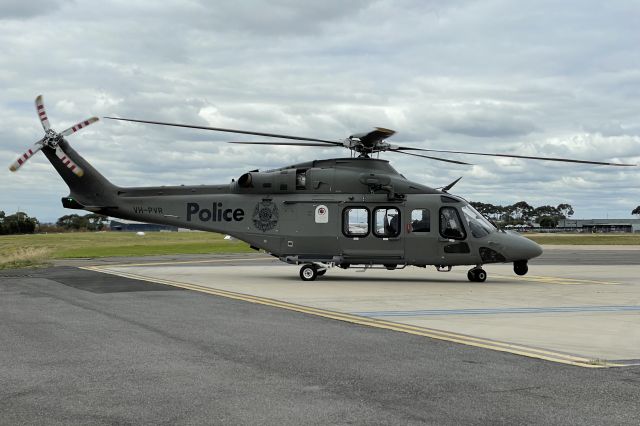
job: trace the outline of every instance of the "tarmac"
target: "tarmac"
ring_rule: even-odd
[[[628,248],[617,250],[620,265],[533,264],[528,275],[521,277],[514,274],[510,265],[484,265],[490,278],[483,284],[468,282],[465,268],[455,268],[451,273],[439,273],[432,269],[409,268],[398,270],[352,268],[348,270],[332,267],[325,275],[310,283],[299,281],[298,268],[260,256],[229,259],[188,260],[180,262],[152,262],[90,267],[91,270],[193,290],[322,316],[370,326],[396,330],[476,346],[585,367],[618,367],[628,365],[640,365],[640,287],[637,283],[638,265],[631,264],[640,254],[638,250]],[[601,248],[594,250],[557,248],[550,251],[570,256],[587,253],[602,252]]]
[[[640,250],[611,246],[602,248],[554,247],[530,264],[529,276],[516,277],[508,265],[487,265],[488,279],[486,283],[468,283],[464,267],[445,273],[416,268],[392,271],[333,268],[315,282],[301,282],[296,268],[260,254],[60,261],[52,268],[0,272],[0,424],[37,423],[60,424],[168,423],[271,424],[440,424],[587,423],[636,424],[640,413],[637,391],[640,380],[640,287],[635,276],[640,269]]]

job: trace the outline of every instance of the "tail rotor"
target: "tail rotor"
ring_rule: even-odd
[[[82,129],[99,120],[97,117],[92,117],[77,124],[59,133],[51,128],[41,94],[35,100],[36,111],[45,132],[45,136],[19,157],[9,168],[13,172],[17,171],[24,163],[36,153],[44,148],[45,146],[55,150],[56,155],[63,163],[68,168],[79,177],[83,176],[84,172],[78,165],[74,163],[59,145],[63,138],[72,134]]]

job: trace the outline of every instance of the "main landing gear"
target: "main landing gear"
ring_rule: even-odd
[[[314,264],[306,264],[301,267],[300,272],[300,278],[304,281],[311,281],[315,280],[318,276],[322,276],[326,273],[327,269],[324,267]]]
[[[487,278],[487,273],[479,266],[469,270],[467,274],[469,281],[474,282],[485,282]]]

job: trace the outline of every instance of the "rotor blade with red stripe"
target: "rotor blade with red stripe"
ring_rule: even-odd
[[[13,172],[17,171],[23,164],[43,147],[42,141],[38,141],[29,149],[18,158],[9,168]]]
[[[83,176],[84,173],[82,169],[74,163],[60,147],[61,146],[56,146],[56,155],[60,158],[64,165],[68,168],[75,174],[79,177]]]
[[[92,117],[75,125],[61,132],[60,135],[64,137],[64,136],[68,136],[78,131],[83,128],[88,126],[93,123],[99,120],[97,117]]]
[[[35,101],[36,110],[39,118],[45,131],[49,130],[50,126],[44,105],[42,95],[38,95]]]

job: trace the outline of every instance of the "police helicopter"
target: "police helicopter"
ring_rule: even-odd
[[[453,266],[472,265],[467,275],[471,282],[484,282],[488,276],[482,266],[489,263],[513,263],[514,274],[523,275],[528,272],[527,261],[542,254],[542,248],[534,242],[516,233],[499,229],[477,211],[464,199],[449,192],[459,179],[440,189],[410,181],[392,167],[387,160],[372,158],[373,154],[387,152],[458,164],[469,163],[428,155],[424,153],[449,153],[614,166],[636,166],[627,164],[556,158],[429,149],[396,145],[386,142],[395,132],[384,127],[352,135],[342,140],[332,140],[250,131],[114,117],[108,119],[283,139],[288,141],[256,142],[229,142],[239,144],[276,145],[314,147],[340,147],[350,150],[351,157],[316,160],[269,170],[251,170],[226,184],[189,186],[118,187],[104,177],[71,147],[66,137],[97,121],[97,117],[89,118],[59,133],[51,128],[42,99],[39,95],[35,101],[37,113],[45,132],[44,136],[14,162],[9,168],[15,172],[38,151],[42,151],[69,187],[71,194],[61,199],[64,208],[81,209],[113,217],[228,234],[289,264],[301,264],[300,276],[303,281],[315,280],[333,267],[347,268],[358,265],[367,268],[399,269],[408,266],[425,267],[432,264],[439,271],[450,271]]]

